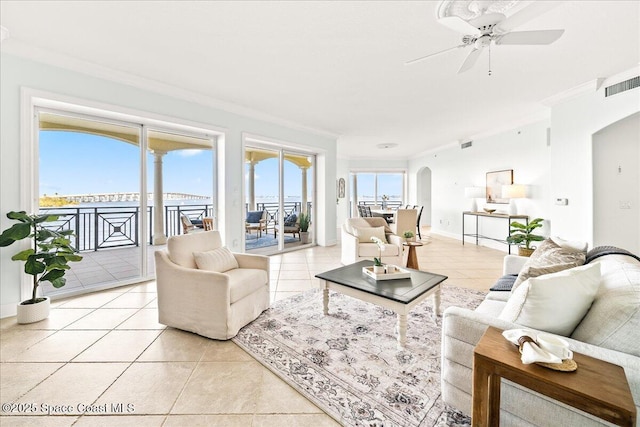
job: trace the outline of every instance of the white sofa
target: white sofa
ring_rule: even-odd
[[[395,265],[399,266],[403,265],[404,253],[404,238],[393,233],[384,218],[380,217],[357,217],[347,219],[342,227],[341,234],[341,263],[347,265],[366,259],[370,260],[381,255],[382,263]],[[378,234],[382,228],[382,236],[386,241],[380,254],[378,246],[369,238],[373,231],[370,229],[377,229]]]
[[[623,367],[639,414],[640,410],[640,262],[631,255],[601,255],[589,263],[600,263],[601,278],[595,299],[589,310],[569,337],[565,337],[572,351],[588,355]],[[490,293],[475,311],[453,306],[444,311],[442,325],[442,395],[444,402],[468,415],[471,414],[472,367],[473,349],[487,328],[491,326],[504,330],[523,327],[498,318],[511,294],[508,290]],[[501,398],[501,426],[575,426],[610,425],[599,419],[503,379]],[[517,274],[527,258],[506,256],[504,263],[504,274]]]
[[[166,250],[155,251],[155,263],[158,301],[159,323],[191,332],[210,338],[225,340],[234,337],[243,326],[256,319],[270,305],[269,286],[269,260],[267,256],[233,253],[223,247],[218,230],[169,237]]]

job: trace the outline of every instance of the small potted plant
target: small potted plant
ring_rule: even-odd
[[[384,265],[381,260],[381,253],[385,246],[382,240],[377,237],[374,236],[370,238],[378,247],[379,256],[378,257],[374,257],[373,262],[374,260],[373,272],[377,274],[381,274],[385,273],[385,269]]]
[[[50,282],[56,289],[64,286],[66,282],[64,276],[69,267],[68,262],[76,262],[82,260],[82,256],[78,255],[69,238],[73,235],[73,230],[68,230],[57,232],[44,227],[43,223],[56,221],[59,217],[55,215],[28,215],[25,211],[18,212],[12,211],[7,214],[8,218],[19,222],[4,230],[0,236],[0,247],[5,247],[24,239],[31,239],[31,248],[20,251],[12,256],[12,260],[25,262],[24,272],[32,276],[32,295],[30,299],[21,302],[17,307],[17,323],[32,323],[45,319],[49,314],[50,304],[49,297],[37,297],[37,290],[41,282]]]
[[[308,243],[308,236],[309,232],[308,231],[310,224],[310,219],[309,214],[303,212],[299,215],[300,237],[301,243],[304,244]]]
[[[408,231],[404,231],[403,236],[407,242],[415,242],[415,235],[413,231],[407,230]]]
[[[540,235],[533,234],[534,230],[543,226],[543,218],[535,218],[527,224],[523,224],[514,220],[510,225],[510,234],[505,240],[510,244],[517,244],[520,257],[521,256],[530,256],[536,248],[531,246],[531,242],[542,241],[546,238]]]

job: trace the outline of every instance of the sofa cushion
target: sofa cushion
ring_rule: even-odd
[[[237,260],[227,247],[221,247],[216,249],[204,252],[194,252],[193,255],[198,269],[217,272],[225,272],[229,270],[236,269],[239,267]]]
[[[366,218],[358,217],[353,217],[355,218],[350,218],[345,221],[344,227],[346,232],[350,234],[355,236],[355,233],[354,228],[358,227],[359,228],[370,227],[370,224],[364,219]]]
[[[186,268],[197,268],[193,253],[196,252],[203,252],[222,247],[222,242],[218,231],[213,231],[209,232],[194,233],[172,236],[167,239],[167,252],[172,262]]]
[[[588,313],[572,334],[574,339],[606,348],[640,356],[640,302],[640,264],[618,260],[611,256],[607,256],[592,262],[601,263],[602,280],[594,301]]]
[[[521,325],[565,336],[569,336],[580,322],[589,309],[594,299],[600,283],[600,265],[596,263],[582,266],[538,277],[528,279],[513,292],[499,318],[508,321]]]
[[[237,269],[229,270],[224,273],[229,276],[230,298],[230,303],[232,304],[253,293],[259,289],[267,286],[267,274],[266,270],[246,268],[239,268]]]
[[[371,238],[375,237],[379,239],[384,243],[388,243],[383,227],[364,227],[362,228],[358,227],[354,227],[354,234],[358,239],[360,243],[372,242]]]
[[[365,217],[367,218],[362,218],[372,227],[383,227],[384,229],[385,234],[393,234],[392,230],[389,226],[386,220],[382,217]]]
[[[578,266],[583,265],[585,261],[585,253],[579,250],[576,250],[568,246],[563,248],[551,239],[545,239],[526,262],[519,274],[512,288],[512,293],[526,280],[530,278],[553,273]]]

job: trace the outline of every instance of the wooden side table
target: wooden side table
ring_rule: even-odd
[[[574,353],[574,358],[579,368],[573,372],[559,372],[534,364],[526,365],[522,363],[517,347],[504,338],[501,330],[489,327],[474,349],[473,370],[473,391],[472,426],[499,426],[500,408],[500,393],[501,377],[506,379],[583,411],[620,426],[636,426],[636,409],[627,380],[622,367],[581,354]]]
[[[420,242],[406,242],[402,245],[408,247],[408,256],[407,263],[406,267],[414,269],[419,270],[419,266],[418,262],[417,257],[416,247],[424,245]]]

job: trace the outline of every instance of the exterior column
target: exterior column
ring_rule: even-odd
[[[307,213],[307,201],[308,197],[307,192],[307,172],[308,168],[306,167],[301,167],[302,181],[301,179],[302,184],[301,193],[301,212],[303,213]]]
[[[254,211],[256,210],[255,189],[255,163],[252,159],[249,163],[249,186],[248,190],[249,206],[249,210]]]
[[[153,245],[159,245],[166,244],[167,238],[166,234],[164,232],[165,227],[164,220],[163,186],[163,156],[167,153],[164,151],[153,150],[154,160],[154,189],[153,193],[154,207],[154,212],[153,217],[154,221],[153,234]]]

